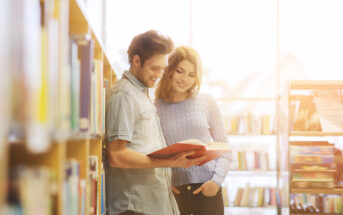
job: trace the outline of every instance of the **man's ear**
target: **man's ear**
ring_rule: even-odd
[[[141,56],[135,55],[133,57],[133,61],[132,61],[134,66],[136,67],[136,68],[141,66],[140,57]]]

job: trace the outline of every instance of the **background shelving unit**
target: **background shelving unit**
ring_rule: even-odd
[[[225,181],[223,185],[226,190],[223,195],[228,195],[225,211],[230,214],[278,214],[280,209],[276,199],[279,193],[278,177],[287,177],[288,171],[280,172],[277,165],[278,153],[278,142],[277,123],[276,114],[279,103],[277,98],[255,98],[223,98],[217,100],[221,109],[223,116],[225,125],[228,132],[229,143],[233,149],[233,165],[230,169]],[[258,189],[263,188],[262,205],[257,205],[249,200],[242,205],[237,203],[237,196],[240,188],[248,189],[249,186],[250,191],[254,188]],[[266,152],[268,165],[263,167],[256,164],[261,162],[254,160],[255,156],[263,158]],[[270,191],[268,204],[263,198],[267,198],[264,193]],[[242,156],[248,166],[242,168]],[[262,164],[266,159],[265,158],[261,159]]]
[[[319,111],[317,104],[313,98],[316,94],[316,91],[331,90],[335,93],[342,95],[343,85],[343,81],[317,81],[319,80],[309,81],[298,80],[289,82],[285,90],[282,100],[282,107],[287,107],[287,110],[282,111],[280,117],[284,119],[286,123],[282,130],[283,135],[281,144],[283,149],[282,157],[289,162],[280,164],[284,168],[289,169],[289,177],[288,181],[290,194],[289,199],[290,204],[289,207],[290,214],[310,214],[310,212],[302,212],[298,203],[305,204],[304,207],[309,207],[312,205],[319,210],[317,214],[327,215],[330,214],[343,214],[343,210],[341,210],[343,199],[342,195],[343,191],[342,188],[336,187],[336,178],[337,174],[341,174],[338,165],[342,165],[342,151],[335,152],[336,148],[342,149],[342,141],[343,131],[335,130],[336,131],[325,130],[320,114],[324,113]],[[326,164],[320,162],[306,163],[307,166],[312,166],[316,169],[303,171],[294,169],[294,165],[298,165],[298,169],[306,164],[294,163],[294,155],[296,148],[293,147],[303,147],[307,149],[318,147],[332,147],[334,151],[330,154],[332,162],[326,170],[320,171],[318,169],[321,165],[325,166]],[[294,177],[291,176],[300,171],[300,175],[305,172],[304,178],[307,173],[313,173],[320,172],[326,174],[334,174],[331,181],[333,185],[327,188],[323,179],[321,183],[321,178],[315,178],[323,176],[314,176],[305,187],[294,187],[298,184],[292,184]],[[313,105],[305,107],[315,109],[314,114],[319,114],[317,118],[310,114],[314,111],[307,109],[304,113],[300,107],[302,101],[308,101],[309,97]],[[301,122],[300,118],[313,124],[306,127],[305,122],[303,127],[296,127],[295,124]],[[325,156],[316,152],[316,157]],[[309,202],[309,201],[315,198],[316,202]],[[322,128],[318,130],[318,124]],[[304,196],[307,196],[304,202]],[[313,184],[315,180],[319,180]],[[319,186],[322,182],[322,187]]]
[[[90,1],[72,0],[18,0],[1,2],[0,7],[6,12],[2,21],[7,26],[17,26],[6,32],[2,32],[0,43],[8,45],[1,51],[9,58],[3,63],[10,73],[6,76],[8,83],[4,96],[8,99],[5,113],[0,111],[0,117],[5,120],[1,123],[0,146],[0,214],[9,214],[18,212],[30,214],[71,214],[76,207],[78,214],[105,214],[105,210],[101,190],[104,178],[102,160],[104,132],[102,121],[104,112],[105,88],[109,89],[119,77],[114,67],[110,60],[98,29],[93,28],[88,5]],[[75,84],[71,77],[74,72],[83,73],[80,66],[76,71],[70,59],[72,39],[94,41],[90,70],[92,75],[90,102],[87,130],[71,129],[71,116],[73,110],[71,106],[72,92],[71,85]],[[48,140],[45,147],[35,148],[35,143],[40,144],[39,134],[34,140],[28,140],[29,128],[33,123],[41,123]],[[91,168],[90,157],[96,156],[98,161],[93,177],[97,177],[96,188],[92,188]],[[39,98],[33,97],[37,89],[32,89],[29,78],[37,78],[35,83],[41,84],[42,88],[38,89]],[[78,196],[69,196],[70,186],[75,185],[75,176],[77,176],[76,186],[70,189],[78,190],[81,179],[84,190],[74,194]],[[37,63],[38,72],[17,65],[26,65],[30,61]],[[33,179],[44,183],[35,191],[25,186],[35,183]],[[45,113],[44,117],[36,117],[29,107],[38,107],[41,115]],[[71,173],[67,166],[70,161],[77,163],[73,170],[73,179],[69,178]],[[77,46],[78,60],[82,61],[81,47]],[[97,204],[95,210],[92,202],[93,196],[97,196]],[[40,199],[40,207],[35,207]],[[92,3],[103,4],[102,1]],[[79,86],[82,80],[78,80]],[[4,116],[10,116],[7,120]],[[50,185],[44,188],[44,184]]]

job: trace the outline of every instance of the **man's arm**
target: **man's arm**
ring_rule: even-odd
[[[109,164],[112,167],[125,168],[129,168],[142,169],[147,168],[170,167],[180,167],[187,168],[198,164],[206,158],[206,155],[197,158],[191,159],[187,158],[187,156],[196,153],[193,151],[181,152],[170,158],[163,159],[157,158],[151,158],[139,152],[137,152],[126,147],[128,141],[122,140],[116,140],[108,144],[107,149]]]

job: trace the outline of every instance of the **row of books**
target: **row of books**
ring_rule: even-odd
[[[260,207],[275,206],[276,204],[276,188],[274,187],[250,187],[248,184],[246,187],[242,187],[238,188],[235,197],[233,204],[233,206],[238,207]]]
[[[41,152],[47,150],[50,144],[50,134],[53,128],[64,129],[68,129],[69,115],[68,108],[70,108],[70,92],[67,84],[70,79],[68,40],[68,21],[69,13],[68,9],[69,5],[68,1],[61,1],[58,5],[52,0],[43,1],[35,0],[16,0],[8,2],[9,17],[6,19],[10,27],[8,29],[10,37],[7,41],[9,48],[7,55],[9,56],[9,67],[7,73],[11,74],[9,87],[11,92],[11,97],[7,100],[11,102],[11,117],[10,121],[11,133],[10,140],[17,139],[26,140],[29,149],[34,152]]]
[[[105,83],[103,77],[103,63],[99,60],[94,60],[94,41],[91,39],[85,39],[84,36],[73,35],[71,42],[71,116],[71,130],[76,132],[80,131],[84,132],[99,133],[103,133],[105,124],[105,102],[106,92]]]
[[[23,165],[9,169],[9,173],[7,197],[7,205],[6,214],[51,215],[57,214],[58,185],[56,172],[52,169],[45,166],[39,166],[31,167]],[[80,177],[80,164],[77,160],[73,159],[68,160],[65,164],[65,177],[63,185],[63,203],[62,214],[75,214],[86,215],[86,207],[89,206],[89,214],[97,215],[99,210],[101,214],[106,214],[104,172],[102,167],[99,175],[98,168],[98,156],[89,156],[89,185],[87,189],[87,179]],[[90,203],[85,202],[88,198]],[[97,190],[99,185],[101,190]]]
[[[15,168],[11,168],[9,172],[8,189],[7,202],[8,200],[8,208],[6,212],[8,214],[21,214],[50,215],[57,214],[57,198],[58,188],[56,174],[53,170],[43,166],[35,167],[20,166]]]
[[[290,209],[292,213],[342,213],[343,211],[343,195],[341,194],[291,194],[290,199]]]
[[[290,147],[289,157],[291,168],[291,186],[297,188],[334,188],[335,184],[336,164],[334,158],[334,145],[329,143],[325,141],[307,142],[297,142],[295,141],[290,143]]]
[[[105,181],[104,170],[101,164],[100,174],[99,175],[98,160],[97,156],[88,156],[89,167],[89,171],[88,190],[86,183],[88,181],[80,176],[80,164],[77,160],[73,159],[68,160],[65,168],[66,174],[66,178],[64,184],[64,192],[65,196],[64,209],[65,214],[78,214],[82,215],[86,214],[86,196],[89,195],[89,214],[93,215],[97,215],[100,207],[100,214],[105,214],[106,210],[105,187],[104,179]],[[99,191],[99,184],[101,189],[99,193]]]
[[[234,170],[273,170],[271,169],[269,152],[259,151],[245,150],[247,151],[234,151],[232,154],[233,161],[231,164],[231,169]]]
[[[275,133],[275,118],[273,115],[267,114],[259,115],[249,112],[247,114],[243,115],[225,117],[224,119],[224,123],[227,130],[229,134],[250,134],[265,135],[269,135]]]
[[[57,4],[52,0],[41,1],[37,0],[16,0],[6,3],[10,12],[7,21],[10,26],[9,30],[8,45],[6,56],[8,56],[8,78],[10,82],[8,86],[10,106],[10,131],[9,140],[14,141],[18,139],[25,141],[32,152],[42,152],[47,150],[51,143],[51,138],[55,135],[64,137],[70,135],[71,132],[83,132],[100,133],[104,131],[104,117],[106,83],[103,79],[103,64],[101,60],[94,60],[94,41],[87,35],[69,35],[69,1],[64,0]]]

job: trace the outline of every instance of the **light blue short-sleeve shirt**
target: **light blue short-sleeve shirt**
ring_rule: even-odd
[[[106,122],[105,142],[109,143],[119,139],[128,141],[127,147],[143,154],[147,154],[162,148],[166,146],[159,120],[154,106],[147,96],[147,88],[134,76],[129,72],[125,72],[123,78],[117,82],[111,90],[106,106]],[[171,168],[134,169],[112,168],[105,161],[106,175],[106,181],[107,207],[110,215],[119,214],[128,210],[149,215],[178,215],[179,213],[177,205],[171,190]]]

